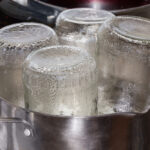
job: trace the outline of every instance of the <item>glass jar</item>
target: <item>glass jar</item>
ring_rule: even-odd
[[[34,50],[41,48],[46,46],[55,45],[58,43],[56,34],[55,33],[51,28],[45,25],[37,23],[18,23],[20,24],[15,24],[8,26],[5,27],[0,30],[0,84],[0,97],[2,97],[11,102],[14,104],[24,107],[24,96],[22,80],[22,68],[23,62],[27,55]]]
[[[97,10],[89,8],[77,8],[75,9],[69,9],[62,12],[58,17],[56,23],[56,31],[58,35],[60,44],[69,45],[71,45],[82,48],[82,49],[87,51],[93,57],[96,59],[97,54],[97,33],[98,29],[102,24],[105,21],[109,18],[115,16],[111,13],[106,11],[101,10]]]
[[[26,107],[32,110],[53,115],[78,116],[87,116],[96,115],[96,111],[97,105],[96,106],[97,90],[97,83],[96,64],[93,58],[88,55],[89,54],[77,48],[69,46],[54,46],[50,47],[44,48],[31,53],[27,58],[24,65],[24,79],[25,95]]]
[[[103,25],[99,30],[98,35],[98,46],[99,44],[98,53],[98,59],[99,81],[99,91],[98,110],[99,114],[111,113],[118,112],[142,112],[148,108],[149,98],[149,64],[150,34],[150,20],[145,19],[136,17],[120,16],[121,17],[116,17],[106,21]],[[107,105],[103,106],[107,103]]]

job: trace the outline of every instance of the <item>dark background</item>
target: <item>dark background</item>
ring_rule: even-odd
[[[108,10],[121,9],[127,8],[140,6],[142,5],[149,4],[150,2],[150,0],[40,0],[49,4],[53,4],[59,6],[65,7],[67,8],[84,7],[94,7],[95,5],[101,7],[98,9],[104,9]],[[22,22],[21,20],[13,19],[16,17],[11,17],[5,14],[0,10],[0,28],[10,24],[15,23]]]

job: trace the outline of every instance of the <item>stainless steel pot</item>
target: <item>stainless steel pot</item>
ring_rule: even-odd
[[[59,13],[65,9],[67,8],[60,7],[53,5],[45,3],[39,0],[1,0],[0,3],[0,8],[3,12],[12,17],[14,17],[17,19],[29,21],[32,20],[32,21],[36,21],[51,25],[54,25],[56,19]],[[117,15],[134,15],[143,17],[150,18],[150,4],[148,4],[146,5],[132,8],[116,10],[110,11]],[[111,2],[110,5],[112,5]]]
[[[14,106],[6,101],[0,98],[0,136],[0,149],[3,150],[66,150],[150,150],[150,144],[149,140],[150,138],[150,112],[146,112],[142,114],[127,113],[107,115],[94,117],[66,117],[54,116],[46,115],[30,111]]]
[[[145,112],[140,114],[130,113],[119,113],[108,115],[93,117],[66,117],[54,116],[46,115],[20,108],[0,98],[0,150],[67,150],[150,150],[150,111]],[[31,0],[25,1],[29,3],[18,3],[17,0],[3,0],[0,2],[0,6],[3,11],[11,15],[16,15],[16,17],[28,20],[32,19],[49,24],[53,24],[57,16],[64,8],[54,6],[39,2],[35,0],[29,1]],[[150,18],[150,5],[146,5],[139,7],[114,11],[112,12],[118,15],[137,15]]]

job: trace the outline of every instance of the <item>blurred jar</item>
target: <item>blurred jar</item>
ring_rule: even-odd
[[[57,37],[55,33],[52,29],[47,26],[37,23],[19,23],[21,24],[16,24],[8,26],[5,27],[0,30],[0,84],[0,97],[2,97],[11,102],[15,104],[23,107],[24,105],[24,96],[22,80],[22,65],[24,60],[28,54],[34,50],[47,46],[53,45],[57,44]]]
[[[58,35],[60,44],[77,46],[88,52],[89,52],[89,54],[96,59],[97,54],[97,33],[98,29],[102,24],[105,21],[109,18],[115,16],[111,13],[106,11],[101,10],[97,10],[89,8],[78,8],[76,9],[71,9],[63,11],[58,17],[56,23],[56,31]]]
[[[53,46],[55,47],[50,47],[38,50],[30,54],[27,58],[24,65],[24,77],[25,95],[25,99],[27,107],[31,110],[54,115],[81,116],[88,116],[96,114],[96,110],[97,104],[96,106],[97,90],[97,78],[95,70],[96,66],[94,59],[85,52],[77,48],[69,46]]]
[[[149,77],[150,73],[149,62],[150,38],[150,20],[144,19],[145,18],[129,17],[125,16],[123,17],[119,17],[113,18],[104,23],[102,27],[99,29],[98,38],[98,43],[99,47],[98,54],[98,59],[99,81],[99,91],[98,110],[99,114],[118,112],[141,112],[145,110],[148,102],[149,90]],[[106,102],[108,106],[104,107],[104,105]]]

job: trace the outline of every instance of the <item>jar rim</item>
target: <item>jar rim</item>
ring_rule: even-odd
[[[90,25],[95,24],[100,24],[104,22],[108,17],[113,17],[114,15],[113,13],[103,10],[98,10],[91,8],[75,8],[73,9],[69,9],[62,12],[59,16],[57,20],[58,21],[60,17],[62,17],[66,20],[65,21],[72,23],[79,24],[83,25],[82,24]],[[94,15],[93,19],[92,16],[92,15]],[[91,17],[90,15],[91,13]]]
[[[80,74],[79,73],[83,70],[85,66],[89,67],[90,70],[95,70],[96,66],[96,64],[93,58],[85,51],[79,48],[72,46],[63,45],[60,45],[56,46],[52,46],[39,49],[30,53],[26,59],[24,64],[26,64],[30,70],[41,73],[46,74],[55,74],[53,75],[61,74],[65,74],[66,72],[70,72],[71,74],[76,73]],[[72,60],[73,60],[73,57],[75,57],[74,61],[71,63],[70,64],[69,57],[71,61]],[[61,58],[59,58],[58,54],[60,54]]]
[[[144,29],[146,25],[149,26],[149,30],[150,28],[150,19],[140,17],[132,16],[119,16],[117,17],[116,17],[112,19],[111,20],[109,26],[112,31],[112,33],[113,33],[122,39],[123,39],[129,42],[136,43],[134,44],[149,45],[150,43],[150,34],[144,33],[143,34],[142,29]],[[140,26],[141,28],[143,23],[144,28],[140,29]],[[135,22],[136,24],[136,26],[132,23]],[[150,30],[147,31],[150,33]],[[124,28],[123,26],[124,24],[125,26]],[[145,31],[146,33],[146,28]],[[140,32],[135,32],[138,31]],[[139,25],[138,23],[139,21]],[[121,26],[122,25],[122,28]]]
[[[53,38],[51,37],[56,36],[56,34],[54,30],[46,25],[40,23],[28,22],[21,22],[23,23],[18,23],[14,24],[4,27],[0,30],[0,42],[1,42],[5,44],[9,44],[7,45],[11,44],[12,46],[16,46],[16,47],[20,45],[29,45],[35,42],[36,44],[36,42],[45,41],[48,39]],[[29,32],[30,35],[28,35],[26,33],[25,39],[27,39],[27,41],[23,40],[25,41],[21,42],[22,38],[20,37],[22,36],[21,29],[16,30],[18,36],[15,39],[15,35],[11,34],[13,35],[8,39],[9,38],[5,37],[5,31],[7,34],[7,31],[12,30],[18,27],[22,28],[26,26],[29,27],[33,25],[34,26],[40,27],[45,30],[45,33],[42,34],[45,34],[45,38],[40,38],[40,36],[42,35],[38,35],[39,34],[35,32],[37,31],[34,31],[35,35],[37,34],[38,36],[35,36],[31,34],[33,33],[31,32],[30,34],[30,29]],[[36,37],[34,38],[33,39],[29,37],[29,39],[28,36],[29,36],[31,35],[33,36],[31,37]]]

